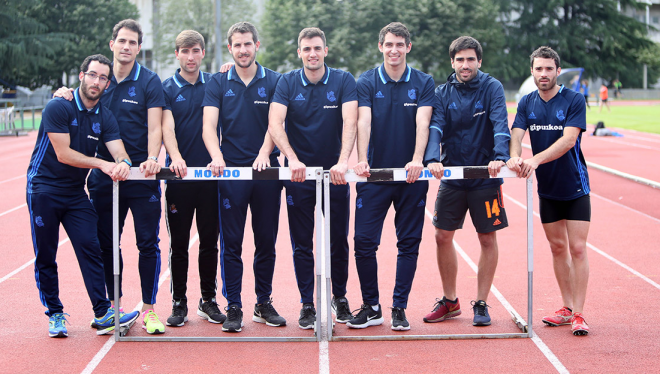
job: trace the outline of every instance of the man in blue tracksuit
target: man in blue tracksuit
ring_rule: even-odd
[[[208,167],[215,176],[222,175],[224,167],[252,167],[260,171],[270,166],[279,167],[277,157],[279,153],[268,134],[268,111],[280,74],[265,68],[256,62],[256,54],[260,45],[257,29],[250,22],[240,22],[230,27],[227,34],[228,48],[236,64],[228,72],[214,74],[208,84],[204,100],[203,133],[204,142],[211,158]],[[251,211],[255,248],[253,267],[255,282],[256,301],[252,318],[253,321],[276,327],[286,325],[286,320],[278,314],[272,304],[272,284],[276,255],[275,247],[278,229],[282,183],[278,180],[249,180],[245,181],[218,181],[220,223],[221,261],[223,285],[222,291],[228,303],[227,316],[222,328],[226,332],[241,332],[243,327],[241,294],[242,288],[243,264],[241,259],[248,205]]]
[[[201,297],[198,306],[197,314],[212,323],[222,323],[226,319],[216,304],[216,277],[217,273],[219,222],[217,200],[217,181],[183,181],[171,180],[166,183],[165,198],[167,225],[170,236],[170,254],[171,288],[173,303],[171,316],[167,320],[167,326],[183,326],[187,320],[187,285],[189,261],[188,249],[193,218],[195,216],[199,240],[199,250],[198,263]],[[195,30],[183,30],[175,40],[175,54],[180,66],[172,77],[165,80],[163,84],[166,106],[163,112],[163,141],[167,151],[166,165],[181,178],[187,175],[187,167],[205,167],[211,160],[202,138],[203,101],[207,84],[212,75],[199,70],[205,54],[205,45],[203,36]]]
[[[328,51],[324,32],[317,28],[306,28],[301,31],[298,38],[298,54],[305,68],[295,70],[283,75],[278,83],[269,114],[269,131],[274,142],[286,157],[292,176],[291,181],[285,181],[289,224],[294,256],[294,267],[303,306],[299,320],[299,328],[312,329],[317,318],[313,303],[314,283],[314,265],[313,248],[315,189],[315,181],[305,181],[305,166],[328,168],[333,185],[330,189],[331,201],[330,233],[331,251],[332,305],[338,321],[346,321],[351,318],[349,305],[345,295],[348,276],[348,255],[349,189],[344,176],[348,167],[347,163],[355,141],[357,113],[357,99],[355,78],[348,72],[328,67],[323,61]],[[283,127],[286,119],[286,131]]]
[[[42,304],[48,309],[46,313],[49,317],[49,337],[67,337],[66,319],[59,296],[58,272],[56,260],[60,222],[71,240],[95,314],[94,323],[98,329],[97,334],[104,334],[113,330],[115,312],[106,296],[101,253],[96,231],[97,215],[84,190],[86,176],[90,168],[98,169],[113,180],[124,180],[129,176],[131,163],[122,143],[117,122],[111,112],[99,103],[99,99],[107,87],[112,74],[110,61],[104,55],[91,55],[83,61],[79,75],[81,86],[73,92],[73,98],[71,102],[58,98],[50,101],[43,111],[43,118],[27,173],[27,202],[30,213],[32,238],[35,254],[35,276]],[[111,162],[93,157],[99,144],[104,144],[113,158]],[[121,324],[126,325],[137,319],[140,314],[136,311],[121,316]]]
[[[416,181],[423,169],[423,158],[428,138],[429,125],[435,100],[434,91],[434,82],[431,76],[410,67],[406,64],[406,56],[411,50],[410,34],[406,26],[398,22],[393,22],[380,30],[378,46],[384,58],[383,64],[362,74],[357,83],[358,97],[358,164],[353,168],[358,176],[369,176],[370,168],[405,168],[409,174],[406,182],[382,183],[372,182],[358,183],[355,216],[355,257],[363,298],[363,304],[358,314],[346,324],[354,329],[383,324],[382,308],[379,303],[377,252],[380,241],[384,219],[391,205],[394,204],[398,251],[396,277],[393,300],[391,329],[396,330],[410,330],[410,325],[404,314],[416,269],[424,219],[426,196],[428,189],[428,181]]]
[[[510,136],[504,92],[500,82],[479,70],[482,58],[482,48],[477,40],[468,36],[463,36],[453,41],[449,49],[452,66],[455,71],[444,84],[436,89],[437,100],[434,110],[425,160],[434,176],[440,180],[444,166],[488,166],[490,175],[494,177],[509,158],[509,144]],[[468,208],[479,238],[481,250],[477,280],[477,300],[472,302],[474,314],[473,326],[485,326],[491,323],[486,302],[494,277],[498,259],[498,249],[495,232],[508,226],[506,215],[503,205],[501,189],[502,179],[487,179],[442,181],[437,197],[433,223],[436,228],[437,259],[443,287],[444,296],[436,302],[433,311],[424,317],[424,322],[438,322],[462,314],[456,293],[457,257],[453,242],[454,232],[462,227]]]

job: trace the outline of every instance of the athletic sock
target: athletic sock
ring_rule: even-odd
[[[379,309],[379,305],[371,305],[371,307],[374,311],[378,311]]]

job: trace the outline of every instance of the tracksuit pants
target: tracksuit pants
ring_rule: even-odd
[[[70,239],[79,265],[87,292],[93,307],[95,316],[99,318],[105,315],[110,305],[106,292],[103,273],[103,264],[96,232],[97,216],[92,205],[84,192],[70,196],[28,192],[26,198],[30,214],[32,239],[35,255],[35,262],[34,266],[35,278],[41,302],[47,309],[46,314],[51,317],[54,313],[63,313],[63,306],[59,298],[59,287],[58,268],[56,260],[59,238],[59,227],[61,222]]]
[[[158,290],[158,283],[161,267],[159,243],[158,237],[161,214],[161,200],[160,181],[120,181],[119,190],[119,236],[122,232],[129,208],[132,212],[136,237],[136,242],[139,253],[138,268],[141,282],[142,300],[145,304],[155,304]],[[88,178],[88,186],[91,200],[98,214],[98,234],[103,260],[106,284],[109,297],[114,298],[113,255],[112,231],[113,227],[112,214],[112,180],[98,169],[93,169]],[[120,248],[120,274],[123,270],[123,262]],[[119,294],[122,296],[122,276],[120,275]]]
[[[313,303],[314,283],[315,272],[313,246],[314,240],[314,224],[315,220],[314,211],[316,203],[316,181],[297,182],[285,181],[287,206],[291,240],[293,249],[294,268],[302,303]],[[331,269],[332,292],[335,297],[342,297],[346,295],[346,285],[348,277],[348,262],[349,248],[347,240],[350,211],[350,190],[348,185],[330,185],[330,215]]]
[[[417,265],[418,254],[421,241],[428,187],[428,181],[418,181],[412,184],[404,183],[388,183],[384,184],[373,182],[357,183],[356,188],[357,192],[355,216],[355,244],[354,248],[357,268],[364,303],[370,305],[379,305],[378,270],[376,252],[380,244],[384,220],[391,205],[395,207],[395,225],[398,249],[395,286],[393,294],[393,307],[406,308]]]
[[[189,264],[189,248],[190,236],[193,219],[195,216],[199,240],[198,270],[199,272],[201,296],[206,300],[216,297],[217,282],[216,282],[218,259],[218,246],[219,230],[217,181],[188,182],[180,181],[167,181],[165,189],[165,202],[168,233],[170,237],[169,266],[171,274],[171,291],[173,300],[187,300],[187,284]]]

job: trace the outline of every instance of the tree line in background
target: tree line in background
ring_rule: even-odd
[[[649,82],[655,82],[660,76],[660,46],[648,39],[646,25],[619,12],[616,0],[284,0],[266,0],[262,20],[256,20],[257,0],[222,0],[222,41],[226,45],[226,29],[236,21],[250,21],[256,24],[261,33],[262,46],[258,58],[263,65],[282,72],[302,66],[296,54],[298,32],[304,27],[317,26],[325,31],[329,48],[328,65],[348,70],[357,75],[383,62],[377,47],[379,29],[393,21],[403,22],[411,30],[413,47],[408,59],[410,64],[434,76],[437,84],[442,83],[451,72],[448,48],[452,40],[462,35],[470,35],[480,40],[484,49],[482,70],[498,78],[509,88],[516,88],[529,74],[529,54],[540,45],[548,45],[556,49],[562,58],[564,67],[583,67],[587,76],[611,80],[618,77],[628,87],[641,87],[641,64],[649,66]],[[108,43],[112,27],[121,19],[138,17],[137,8],[127,0],[0,0],[0,84],[17,84],[30,87],[60,83],[63,74],[76,74],[81,61],[89,54],[102,53],[111,58]],[[207,54],[204,70],[210,71],[214,53],[214,0],[154,0],[154,60],[164,64],[173,61],[174,39],[182,29],[195,29],[205,37]],[[632,0],[619,0],[622,8],[644,9],[645,4]],[[225,61],[230,59],[224,50]]]

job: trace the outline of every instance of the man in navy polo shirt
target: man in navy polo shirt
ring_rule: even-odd
[[[120,22],[113,27],[112,39],[109,44],[113,54],[113,75],[108,88],[101,98],[101,103],[112,111],[117,119],[124,144],[130,157],[147,176],[159,173],[158,157],[162,143],[161,121],[162,109],[165,105],[162,84],[158,75],[137,63],[136,58],[140,51],[142,39],[142,29],[138,22],[128,19]],[[164,333],[164,327],[153,309],[156,299],[161,264],[158,233],[161,213],[160,196],[160,181],[127,181],[120,184],[119,195],[120,234],[130,207],[132,213],[135,227],[137,248],[140,252],[138,267],[141,281],[143,308],[143,327],[150,334]],[[99,171],[92,171],[88,179],[88,187],[91,199],[99,215],[98,234],[103,256],[106,284],[109,295],[114,295],[112,223],[112,180]],[[105,145],[100,143],[96,157],[106,160],[112,160]],[[66,89],[60,89],[56,95],[70,97]],[[123,272],[123,262],[120,258],[120,267]],[[120,279],[120,297],[122,292]]]
[[[344,176],[348,167],[347,162],[355,142],[357,113],[357,99],[355,79],[350,73],[328,67],[323,61],[328,52],[324,32],[317,28],[306,28],[301,31],[298,38],[298,54],[305,68],[295,70],[283,75],[277,86],[269,114],[269,131],[275,143],[285,156],[292,174],[291,181],[285,181],[289,224],[294,256],[294,267],[303,305],[299,320],[299,328],[312,329],[317,318],[313,303],[314,283],[314,268],[313,245],[315,194],[315,181],[305,181],[305,166],[329,168],[333,185],[330,189],[331,201],[330,237],[331,249],[332,306],[338,321],[345,323],[352,317],[346,296],[346,284],[348,277],[348,255],[349,189]],[[283,127],[286,119],[286,131]]]
[[[429,125],[435,99],[433,77],[407,66],[406,56],[411,50],[410,34],[406,26],[394,21],[380,30],[378,47],[384,58],[383,64],[362,74],[357,83],[359,105],[358,112],[358,163],[354,168],[357,175],[368,176],[370,168],[405,168],[408,173],[407,181],[390,183],[365,182],[357,184],[355,220],[355,257],[364,302],[359,313],[346,324],[353,328],[363,328],[384,323],[379,299],[376,252],[379,245],[384,220],[390,206],[394,204],[398,251],[396,277],[393,300],[391,329],[396,330],[409,330],[411,326],[404,315],[416,268],[423,227],[428,181],[416,181],[423,169],[422,161],[428,138]]]
[[[462,36],[453,41],[449,48],[450,59],[454,70],[445,83],[436,89],[437,100],[434,109],[425,159],[429,169],[438,180],[443,176],[443,166],[488,166],[490,175],[494,177],[509,158],[509,142],[510,136],[504,91],[501,82],[479,70],[482,59],[482,47],[476,39],[468,36]],[[437,259],[444,294],[442,299],[438,299],[432,311],[424,317],[424,322],[438,322],[462,314],[456,292],[458,263],[453,241],[455,230],[461,229],[468,209],[477,233],[481,249],[477,279],[477,300],[472,302],[474,315],[473,326],[489,326],[491,322],[486,302],[494,277],[498,260],[498,251],[496,231],[505,228],[508,224],[502,200],[501,186],[503,182],[501,178],[457,180],[442,181],[438,193],[433,220],[437,249]]]
[[[117,122],[111,113],[98,102],[107,86],[111,75],[111,63],[104,55],[91,55],[83,61],[79,75],[81,86],[73,92],[74,101],[68,102],[60,98],[50,101],[43,111],[43,119],[27,173],[27,203],[30,211],[31,229],[35,254],[35,276],[42,304],[48,309],[45,314],[49,316],[49,337],[67,337],[66,319],[60,299],[56,258],[60,222],[70,238],[77,257],[87,291],[94,310],[97,334],[104,334],[113,330],[115,312],[106,296],[101,255],[96,229],[97,215],[84,190],[86,176],[90,168],[98,169],[113,180],[125,180],[129,175],[131,162],[122,143]],[[94,157],[98,145],[104,143],[114,161],[106,161]],[[139,317],[138,312],[121,315],[121,325],[127,325]]]
[[[226,318],[219,309],[216,302],[216,277],[217,273],[219,224],[217,198],[217,181],[181,181],[171,180],[166,183],[165,197],[166,215],[170,237],[170,254],[171,288],[173,301],[172,314],[167,320],[167,326],[183,326],[187,320],[188,309],[186,296],[189,261],[188,251],[192,221],[195,216],[199,237],[199,251],[198,262],[201,296],[197,314],[212,323],[222,323]],[[175,54],[180,66],[172,77],[165,80],[163,84],[166,106],[163,112],[163,141],[167,151],[166,165],[181,178],[187,176],[187,166],[196,167],[204,167],[212,160],[202,140],[202,121],[203,113],[202,102],[204,98],[206,84],[212,75],[199,70],[205,54],[205,45],[203,36],[195,30],[184,30],[175,39]]]
[[[564,305],[553,315],[544,317],[542,321],[550,326],[571,325],[573,335],[588,335],[589,328],[583,316],[589,273],[589,267],[586,244],[590,223],[591,210],[589,193],[590,189],[586,162],[581,151],[581,135],[586,129],[586,107],[584,99],[579,93],[556,84],[561,71],[559,54],[544,45],[530,55],[531,72],[538,90],[526,95],[520,100],[515,120],[512,126],[511,157],[506,166],[518,173],[519,177],[528,178],[536,170],[541,221],[553,255],[553,266]],[[526,159],[521,158],[521,143],[527,129],[529,132],[533,157]]]
[[[214,176],[222,175],[224,167],[251,167],[260,171],[270,166],[279,167],[277,157],[279,153],[268,134],[268,111],[280,74],[265,68],[255,61],[260,44],[257,29],[250,22],[240,22],[231,26],[227,34],[228,48],[236,64],[225,73],[214,74],[208,84],[204,101],[204,142],[212,158],[208,165]],[[253,267],[255,279],[255,292],[257,297],[252,320],[270,326],[286,326],[286,320],[278,314],[272,304],[272,282],[276,257],[275,246],[278,228],[282,183],[278,180],[262,180],[258,181],[218,181],[221,230],[221,260],[223,283],[223,294],[227,300],[227,317],[222,329],[226,332],[241,332],[243,325],[242,302],[241,298],[243,267],[241,256],[248,205],[251,211],[255,248]]]

